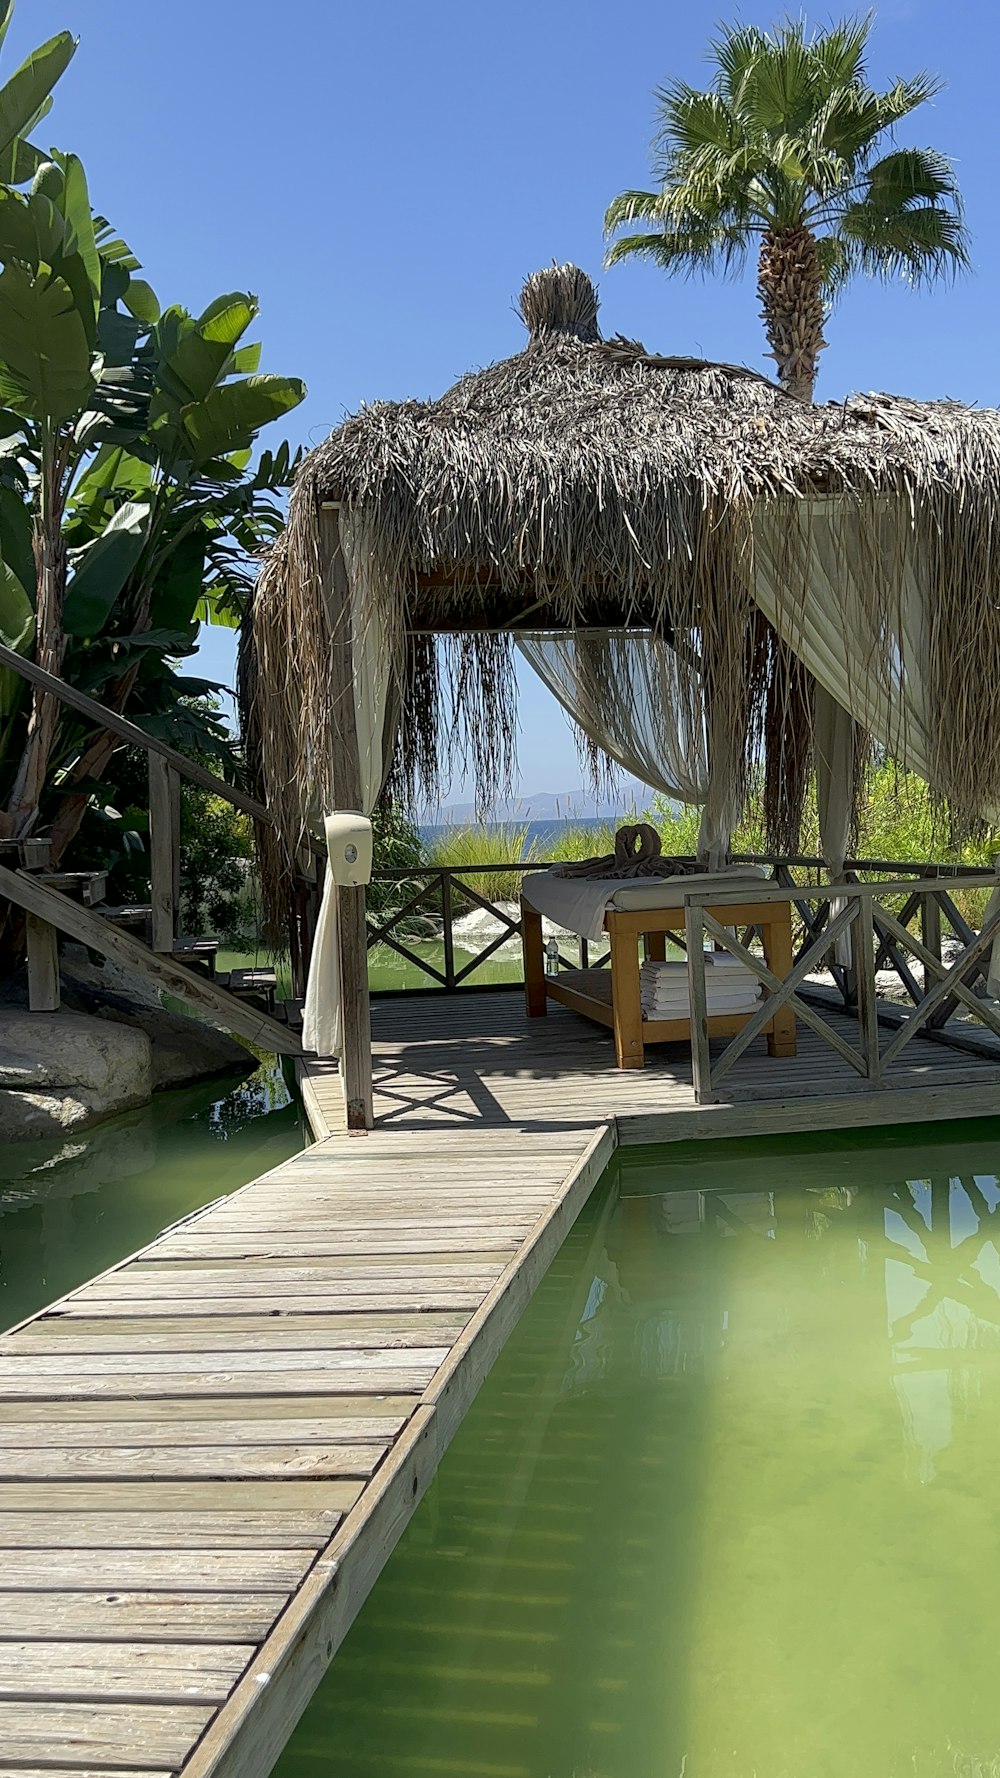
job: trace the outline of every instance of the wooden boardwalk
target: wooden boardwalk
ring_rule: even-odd
[[[877,1094],[805,1031],[795,1061],[770,1061],[762,1045],[739,1062],[726,1103],[696,1107],[683,1050],[654,1050],[642,1074],[615,1071],[608,1034],[559,1007],[529,1025],[515,994],[382,1001],[374,1008],[377,1131],[354,1139],[338,1133],[339,1085],[329,1070],[314,1064],[305,1087],[310,1119],[325,1141],[161,1235],[150,1246],[0,1339],[0,1778],[164,1778],[265,1778],[423,1492],[455,1428],[617,1143],[1000,1112],[1000,1064],[919,1039]]]

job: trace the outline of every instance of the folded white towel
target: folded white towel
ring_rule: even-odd
[[[753,1011],[760,1002],[761,995],[750,990],[708,1000],[707,1011],[710,1016]],[[645,1016],[652,1018],[687,1018],[690,1012],[690,1002],[685,998],[676,998],[671,996],[642,1000],[642,1008]]]

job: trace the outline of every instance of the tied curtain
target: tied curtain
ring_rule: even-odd
[[[608,631],[577,631],[570,633],[517,635],[518,649],[587,738],[642,783],[685,804],[703,808],[697,854],[712,870],[726,861],[732,832],[741,812],[741,797],[727,737],[720,731],[711,735],[700,694],[700,675],[681,663],[673,647],[651,634]]]
[[[392,758],[398,714],[390,652],[369,583],[369,552],[359,523],[340,515],[341,544],[350,591],[353,663],[353,694],[361,778],[362,813],[370,817],[377,803]],[[320,910],[314,937],[303,1014],[303,1047],[322,1056],[338,1056],[342,1049],[342,1004],[339,943],[338,890],[327,864]],[[332,625],[338,615],[330,613]]]

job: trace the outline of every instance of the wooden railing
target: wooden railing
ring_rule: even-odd
[[[267,808],[247,792],[186,757],[163,740],[0,643],[0,665],[10,668],[33,686],[89,720],[92,725],[145,752],[148,763],[149,815],[150,948],[156,955],[172,955],[177,938],[180,885],[180,790],[182,778],[222,799],[258,823],[272,828],[274,821]],[[325,850],[317,840],[307,848],[309,856],[303,859],[303,880],[289,940],[296,994],[303,991]]]
[[[469,877],[511,876],[549,867],[542,860],[521,861],[460,866],[433,865],[376,870],[372,875],[381,901],[389,904],[379,913],[369,911],[367,929],[369,957],[381,944],[426,977],[425,992],[449,991],[470,985],[480,967],[512,939],[522,938],[517,903],[488,895],[470,885]],[[903,897],[894,920],[907,928],[919,918],[922,943],[940,960],[950,927],[953,941],[967,947],[978,931],[955,902],[955,893],[994,881],[978,867],[921,862],[849,860],[844,875],[849,883],[889,883],[889,899]],[[796,956],[824,934],[835,894],[814,895],[827,872],[821,860],[806,856],[740,855],[736,860],[766,869],[774,886],[791,891],[796,929]],[[873,905],[873,922],[878,944],[876,971],[890,971],[898,981],[898,991],[909,1004],[919,1004],[927,990],[927,969],[908,956],[878,905]],[[559,971],[608,966],[609,950],[586,939],[563,935],[550,962]],[[851,966],[839,961],[827,931],[825,967],[845,1008],[855,1007],[858,985]],[[492,914],[501,931],[478,949],[455,925],[474,907]],[[520,969],[515,980],[488,984],[492,991],[519,987]],[[943,1004],[931,1022],[940,1027],[953,1009]],[[427,933],[416,936],[412,928],[420,920],[428,921]],[[429,944],[441,949],[439,960],[427,955]],[[375,993],[392,994],[398,989],[374,989]]]
[[[1000,1008],[976,989],[986,974],[993,944],[1000,934],[1000,910],[988,914],[978,932],[960,913],[948,886],[956,877],[924,875],[904,878],[806,886],[772,881],[755,899],[792,902],[804,927],[792,970],[783,981],[774,976],[752,946],[752,933],[738,934],[724,925],[724,908],[745,899],[745,888],[693,890],[684,896],[695,1095],[700,1102],[716,1100],[721,1082],[780,1007],[787,1006],[869,1086],[876,1088],[916,1034],[937,1035],[956,1012],[1000,1038]],[[707,1030],[706,943],[723,946],[747,967],[764,990],[760,1005],[738,1034],[712,1056]],[[832,955],[848,946],[850,963],[839,964],[840,1011],[850,1010],[858,1028],[855,1043],[825,1015],[806,979],[832,967]],[[887,964],[902,983],[911,1002],[905,1016],[896,1015],[885,1043],[876,976]],[[998,874],[964,870],[961,888],[991,895],[1000,885]],[[957,954],[945,960],[940,936],[946,919],[957,935]],[[920,919],[921,937],[911,930],[912,920]]]
[[[529,871],[548,868],[542,861],[460,866],[433,866],[377,870],[373,874],[373,885],[398,892],[399,902],[392,898],[388,911],[367,917],[369,955],[382,945],[419,970],[433,986],[423,991],[449,991],[465,986],[484,964],[514,938],[520,943],[522,928],[517,904],[490,897],[470,885],[469,877],[522,875]],[[563,970],[607,966],[609,950],[575,937],[561,939],[550,959],[552,968]],[[464,914],[478,907],[500,923],[501,931],[476,950],[464,935],[456,935],[456,924]],[[420,948],[428,943],[441,946],[441,967]],[[490,983],[491,990],[520,987],[520,958],[518,954],[518,978],[506,983]],[[430,928],[425,937],[415,937],[412,928],[418,920],[428,920]],[[392,993],[397,990],[376,990],[372,992]]]

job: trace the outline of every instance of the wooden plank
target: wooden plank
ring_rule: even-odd
[[[166,957],[154,953],[128,933],[32,877],[0,864],[0,895],[96,951],[140,972],[196,1011],[222,1023],[226,1029],[280,1054],[298,1054],[302,1047],[287,1027],[212,983],[203,972],[196,973]]]
[[[130,1354],[111,1352],[90,1354],[86,1368],[91,1378],[154,1375],[169,1372],[177,1376],[236,1371],[249,1380],[259,1374],[276,1373],[282,1376],[289,1367],[289,1356],[283,1352],[268,1349],[230,1352],[146,1352]],[[431,1373],[447,1354],[448,1346],[409,1348],[378,1348],[296,1352],[293,1368],[302,1371],[320,1371],[334,1379],[335,1387],[340,1387],[340,1372],[386,1374],[426,1367]],[[75,1354],[20,1351],[12,1341],[0,1354],[0,1394],[10,1394],[12,1383],[33,1382],[41,1385],[48,1379],[78,1378],[81,1367]]]
[[[372,1282],[362,1284],[348,1292],[315,1285],[282,1289],[276,1316],[328,1319],[340,1313],[398,1311],[420,1313],[471,1313],[478,1305],[483,1290],[474,1284],[458,1285],[446,1279],[443,1283],[431,1282],[409,1289]],[[155,1291],[120,1290],[102,1285],[60,1308],[60,1317],[91,1319],[122,1316],[162,1318],[164,1314],[203,1320],[214,1317],[256,1319],[260,1314],[260,1293],[250,1285],[240,1283],[205,1294],[204,1289],[190,1287],[180,1296],[157,1287]]]
[[[281,1235],[266,1231],[258,1236],[250,1233],[228,1235],[211,1228],[175,1238],[149,1256],[169,1263],[195,1259],[294,1258],[313,1259],[361,1254],[370,1259],[386,1255],[411,1256],[446,1253],[512,1252],[529,1231],[534,1218],[529,1215],[514,1220],[434,1226],[425,1232],[382,1225],[367,1230],[348,1230],[322,1235],[309,1230]]]
[[[18,1349],[50,1353],[159,1352],[274,1350],[345,1348],[404,1348],[449,1345],[461,1331],[466,1318],[462,1313],[405,1311],[381,1314],[249,1315],[194,1318],[163,1314],[153,1317],[87,1317],[85,1298],[79,1314],[48,1316],[20,1331]]]
[[[121,1512],[0,1512],[0,1549],[114,1549],[122,1547],[170,1549],[176,1547],[232,1549],[236,1548],[273,1547],[317,1550],[329,1539],[343,1515],[338,1511],[311,1511]]]
[[[226,1551],[212,1549],[64,1550],[5,1550],[3,1561],[2,1585],[5,1593],[49,1591],[104,1592],[120,1588],[142,1591],[216,1592],[287,1591],[295,1588],[314,1560],[312,1551],[261,1549]]]
[[[99,1768],[89,1765],[82,1767],[78,1765],[71,1767],[44,1767],[19,1765],[15,1768],[3,1764],[0,1768],[0,1778],[159,1778],[147,1768],[141,1772],[133,1767],[127,1769],[117,1766],[112,1771],[106,1765]]]
[[[28,994],[29,1011],[46,1012],[58,1010],[61,1002],[57,931],[53,924],[29,912],[26,919]]]
[[[0,1743],[4,1758],[15,1765],[73,1760],[79,1765],[137,1766],[168,1773],[176,1769],[211,1719],[212,1710],[202,1705],[174,1705],[168,1708],[113,1703],[97,1713],[90,1704],[0,1703]]]
[[[346,1453],[358,1445],[380,1449],[388,1439],[398,1434],[406,1420],[402,1416],[380,1416],[375,1402],[371,1412],[336,1418],[220,1419],[217,1413],[203,1420],[168,1419],[64,1421],[58,1417],[63,1404],[49,1402],[49,1417],[42,1423],[3,1421],[0,1425],[0,1461],[7,1463],[6,1452],[59,1446],[65,1450],[95,1448],[100,1455],[114,1449],[212,1447],[220,1456],[230,1446],[245,1448],[266,1445],[293,1447],[304,1444],[318,1445]]]
[[[71,1446],[0,1447],[0,1481],[56,1480],[61,1476],[77,1479],[89,1477],[111,1480],[184,1480],[202,1478],[366,1478],[372,1474],[388,1448],[388,1442],[371,1441],[347,1446],[332,1440],[312,1440],[296,1446],[283,1441],[257,1445],[121,1445],[100,1449],[79,1442]]]
[[[132,1482],[65,1481],[22,1483],[0,1483],[0,1514],[27,1510],[71,1512],[143,1511],[204,1512],[245,1509],[252,1512],[308,1509],[348,1511],[356,1502],[362,1490],[356,1481],[231,1481],[191,1482]]]
[[[195,1426],[221,1419],[218,1403],[210,1399],[191,1399],[182,1394],[177,1398],[146,1399],[125,1397],[114,1401],[74,1401],[46,1395],[37,1401],[0,1402],[0,1426],[17,1422],[43,1425],[56,1420],[61,1424],[109,1423],[130,1422],[166,1424],[174,1421]],[[339,1434],[343,1420],[356,1421],[359,1415],[402,1424],[419,1403],[419,1394],[388,1394],[360,1403],[355,1395],[322,1394],[292,1395],[267,1394],[227,1397],[226,1414],[231,1421],[269,1421],[291,1416],[300,1420],[315,1418],[335,1426]]]
[[[62,1640],[0,1642],[0,1700],[53,1699],[67,1701],[91,1701],[100,1711],[109,1700],[126,1700],[136,1703],[222,1703],[254,1652],[254,1644],[187,1645],[171,1643],[151,1643],[138,1647],[122,1642],[96,1644]]]
[[[699,1103],[709,1102],[715,1096],[712,1091],[712,1066],[708,1029],[707,994],[704,952],[705,930],[704,910],[690,903],[685,910],[685,935],[687,952],[691,1027],[692,1063],[694,1095]]]
[[[262,1641],[287,1602],[283,1591],[223,1592],[137,1591],[119,1588],[108,1594],[63,1589],[33,1592],[0,1590],[0,1643],[35,1638],[46,1641],[65,1637],[97,1643],[112,1640],[138,1644],[169,1641],[212,1644]]]
[[[180,835],[174,824],[174,782],[180,783],[176,770],[163,756],[150,752],[148,757],[149,817],[149,855],[151,894],[152,949],[171,956],[176,932],[177,908],[175,893],[175,856],[179,856]]]
[[[28,1399],[102,1400],[108,1397],[202,1396],[216,1399],[221,1407],[230,1397],[253,1392],[271,1393],[275,1386],[276,1369],[251,1375],[239,1370],[144,1372],[127,1371],[101,1375],[81,1374],[72,1366],[61,1377],[36,1377],[30,1364],[26,1372],[16,1375],[0,1370],[0,1398],[18,1402]],[[431,1361],[406,1369],[345,1369],[336,1373],[337,1391],[364,1397],[398,1390],[418,1392],[424,1388],[435,1367]],[[323,1379],[318,1369],[298,1368],[284,1371],[277,1367],[285,1395],[313,1394]]]

